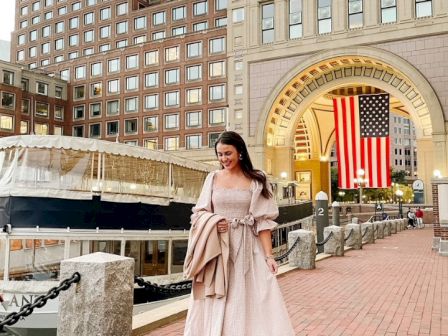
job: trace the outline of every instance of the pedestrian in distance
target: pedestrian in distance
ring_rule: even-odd
[[[410,229],[415,229],[416,227],[415,215],[411,208],[408,208],[407,216],[408,220],[408,226],[406,226]]]
[[[278,225],[273,221],[278,215],[278,208],[274,200],[270,186],[264,173],[254,168],[250,159],[245,142],[237,132],[223,132],[215,143],[215,152],[222,169],[210,173],[207,177],[197,203],[193,210],[188,247],[184,267],[184,274],[193,280],[192,293],[183,336],[293,336],[294,333],[276,277],[278,266],[272,254],[271,230]]]
[[[424,227],[423,218],[424,213],[423,212],[420,207],[418,207],[415,213],[415,214],[417,225],[418,228],[422,228]]]

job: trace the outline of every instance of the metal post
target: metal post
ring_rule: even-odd
[[[362,200],[362,182],[360,182],[359,185],[359,201],[361,207],[363,201]]]
[[[324,238],[324,227],[329,226],[328,207],[328,197],[326,193],[322,191],[317,193],[315,200],[316,200],[316,214],[315,212],[316,220],[316,225],[317,241],[322,242]],[[324,253],[324,246],[318,246],[318,253]]]
[[[399,197],[399,217],[402,218],[403,218],[402,203],[402,199],[403,198]]]
[[[340,226],[340,206],[339,202],[335,201],[332,204],[332,224],[336,226]]]

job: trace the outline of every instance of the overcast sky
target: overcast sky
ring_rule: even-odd
[[[14,27],[15,7],[15,0],[1,0],[0,11],[0,40],[6,40],[11,41],[11,34],[10,34]]]

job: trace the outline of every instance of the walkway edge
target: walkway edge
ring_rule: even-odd
[[[142,336],[160,327],[168,324],[186,316],[188,308],[189,296],[188,297],[168,304],[152,310],[134,316],[132,323],[132,336]],[[284,265],[279,267],[279,271],[276,277],[282,277],[292,271],[299,270],[297,267],[291,267],[288,265]],[[323,253],[316,256],[316,262],[332,257],[332,255]],[[343,251],[347,251],[353,249],[350,247],[345,247]]]

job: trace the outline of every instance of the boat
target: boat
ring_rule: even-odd
[[[129,145],[93,139],[59,136],[44,136],[26,135],[0,138],[0,227],[4,228],[0,236],[0,302],[0,318],[20,309],[23,305],[30,303],[63,280],[59,278],[59,267],[61,260],[96,252],[107,252],[135,258],[135,275],[159,284],[182,283],[182,267],[186,251],[191,210],[199,195],[206,175],[216,167],[162,152]],[[55,335],[58,302],[57,297],[14,325],[13,331],[25,336],[31,330],[39,335]],[[311,202],[289,202],[280,207],[279,229],[272,235],[276,251],[282,251],[286,245],[287,232],[300,227],[300,219],[313,215]],[[161,298],[140,290],[136,285],[134,314],[150,309],[152,301]]]

